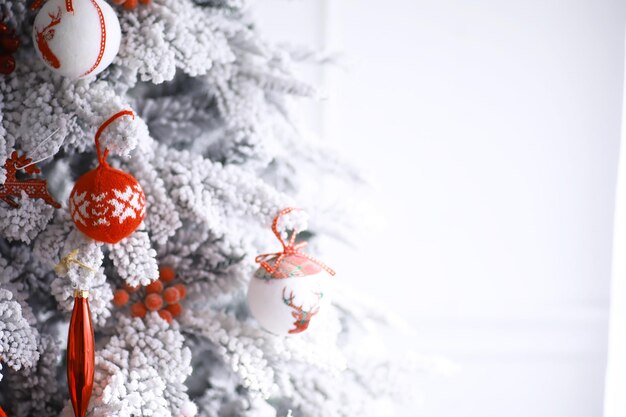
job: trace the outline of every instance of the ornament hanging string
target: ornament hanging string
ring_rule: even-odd
[[[288,243],[284,241],[278,229],[278,222],[281,217],[294,211],[302,210],[303,209],[289,207],[282,210],[280,212],[274,219],[272,223],[272,231],[280,242],[283,247],[282,252],[270,253],[258,255],[255,259],[255,262],[259,263],[268,273],[272,274],[277,271],[280,265],[286,256],[295,255],[303,257],[310,260],[318,265],[332,276],[336,274],[334,270],[319,260],[303,252],[302,249],[307,246],[307,242],[295,243],[297,232],[296,228],[293,230],[289,238]],[[273,265],[268,264],[274,259]]]
[[[50,158],[54,156],[54,153],[52,154],[26,164],[18,167],[17,164],[15,167],[17,170],[21,170]],[[31,154],[41,147],[44,144],[50,140],[60,129],[61,128],[58,128],[52,132],[31,151]]]
[[[55,265],[54,269],[57,274],[67,273],[69,269],[70,264],[74,263],[75,264],[96,273],[97,271],[89,266],[82,262],[77,259],[78,249],[75,249],[67,255],[63,257],[59,263]]]
[[[107,168],[108,166],[106,159],[109,153],[108,148],[105,148],[104,153],[102,153],[100,143],[100,137],[104,130],[112,123],[117,119],[124,116],[129,116],[134,120],[134,113],[130,110],[122,110],[112,116],[103,123],[99,128],[96,133],[95,138],[95,142],[99,163]]]

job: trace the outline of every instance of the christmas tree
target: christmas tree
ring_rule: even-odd
[[[307,331],[288,337],[265,331],[250,314],[245,292],[258,266],[254,257],[279,245],[269,226],[285,206],[305,207],[312,224],[298,239],[312,243],[306,251],[332,263],[315,243],[318,235],[340,229],[342,207],[303,186],[307,181],[324,177],[354,179],[354,175],[315,140],[307,139],[291,121],[290,102],[294,97],[314,97],[315,90],[292,75],[292,64],[311,55],[270,45],[257,32],[246,0],[118,0],[111,3],[121,31],[119,50],[108,67],[78,79],[54,71],[56,59],[70,53],[80,57],[80,48],[45,52],[54,36],[61,38],[65,2],[51,13],[52,1],[0,0],[0,161],[6,162],[0,173],[0,406],[12,417],[74,415],[66,373],[70,314],[83,293],[88,299],[95,339],[95,372],[87,416],[325,416],[387,416],[385,397],[394,399],[412,383],[410,375],[424,364],[402,356],[389,357],[376,330],[389,324],[386,315],[363,305],[352,291],[332,290],[332,302]],[[117,242],[94,238],[81,227],[78,179],[102,163],[133,176],[142,189],[142,203],[126,214],[138,220],[137,229]],[[308,227],[305,212],[291,212],[276,223],[278,237]],[[75,16],[82,25],[91,26],[75,0]],[[88,40],[88,35],[77,30],[73,39]],[[283,303],[297,307],[292,294]],[[99,58],[106,60],[108,51],[101,47]],[[40,12],[46,27],[37,27]],[[100,127],[99,148],[93,141]],[[110,118],[124,110],[126,117]],[[132,201],[121,208],[134,208]],[[96,4],[104,0],[84,0]]]

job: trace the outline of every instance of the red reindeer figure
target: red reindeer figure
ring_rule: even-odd
[[[322,293],[314,293],[317,295],[318,299],[314,306],[310,310],[306,311],[304,310],[302,305],[298,306],[294,304],[294,297],[293,291],[290,291],[289,297],[285,297],[286,287],[283,290],[282,295],[284,303],[295,310],[291,315],[297,320],[293,323],[295,327],[287,332],[293,334],[303,332],[308,328],[310,321],[319,311],[319,302],[322,297]]]
[[[0,185],[0,199],[14,208],[19,208],[18,204],[13,198],[20,197],[23,190],[30,198],[40,198],[50,205],[56,208],[61,208],[60,204],[56,202],[47,190],[47,183],[45,179],[34,179],[18,180],[16,177],[17,170],[23,167],[27,174],[32,174],[39,173],[40,169],[34,164],[30,165],[31,160],[25,156],[18,157],[18,153],[14,151],[11,156],[6,162],[5,166],[6,172],[6,181]]]
[[[37,41],[38,48],[45,60],[54,68],[60,68],[61,64],[57,57],[49,47],[48,42],[54,38],[55,30],[52,28],[61,22],[61,17],[62,11],[60,7],[56,14],[49,13],[49,17],[51,18],[51,22],[41,30],[37,29],[36,41]]]

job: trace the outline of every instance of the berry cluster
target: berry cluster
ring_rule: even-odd
[[[113,302],[116,306],[121,307],[127,305],[134,294],[137,294],[141,300],[131,305],[131,315],[134,317],[144,317],[148,311],[157,311],[160,317],[169,323],[176,317],[182,313],[183,309],[180,302],[186,295],[186,287],[182,284],[172,284],[176,274],[174,270],[170,267],[162,267],[160,270],[160,278],[149,285],[145,287],[145,293],[139,293],[140,287],[135,287],[125,286],[125,289],[119,289],[115,291]]]
[[[9,75],[15,70],[16,62],[13,54],[16,52],[20,45],[20,40],[14,30],[10,29],[8,25],[4,22],[0,22],[0,74]]]
[[[117,5],[122,5],[125,9],[130,10],[135,9],[138,5],[140,3],[144,5],[150,4],[152,0],[112,0],[113,3]]]

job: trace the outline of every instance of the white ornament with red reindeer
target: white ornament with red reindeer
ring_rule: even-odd
[[[284,248],[281,252],[258,255],[255,261],[261,265],[250,281],[247,297],[251,313],[263,328],[275,334],[282,335],[292,335],[306,331],[328,301],[328,297],[326,293],[327,281],[331,275],[336,275],[333,270],[320,261],[303,252],[306,242],[295,244],[297,230],[293,230],[289,239],[286,243],[278,230],[278,223],[282,216],[286,215],[297,209],[291,208],[286,208],[279,213],[272,223],[272,230]]]
[[[117,54],[120,46],[121,32],[119,21],[114,11],[109,4],[102,0],[48,0],[42,7],[35,19],[33,27],[33,41],[38,54],[50,69],[57,73],[72,79],[77,79],[96,75],[109,66]]]

